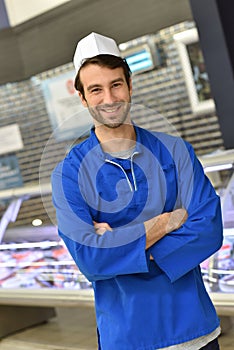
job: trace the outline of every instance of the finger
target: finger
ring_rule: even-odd
[[[105,230],[113,231],[112,230],[112,229],[108,223],[102,222],[100,223],[94,222],[94,227],[98,229],[99,228],[105,228]]]
[[[107,230],[103,228],[100,228],[96,229],[96,234],[101,235],[103,235],[106,231]]]

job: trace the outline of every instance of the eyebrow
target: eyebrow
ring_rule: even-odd
[[[91,84],[93,85],[89,85],[87,88],[88,91],[92,90],[94,88],[100,87],[103,85],[97,84]],[[118,82],[124,82],[124,79],[122,78],[118,78],[113,80],[109,83],[112,84]]]

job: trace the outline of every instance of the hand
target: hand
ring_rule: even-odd
[[[102,223],[98,223],[94,221],[93,222],[96,233],[97,234],[102,235],[107,231],[112,231],[112,229],[109,224],[104,222]]]
[[[179,209],[178,209],[166,214],[169,214],[168,218],[168,222],[166,228],[166,233],[169,233],[177,229],[182,226],[187,219],[188,217],[187,211],[185,209],[181,208]]]
[[[167,234],[181,227],[188,217],[187,211],[185,209],[181,208],[171,212],[167,212],[159,215],[145,222],[144,223],[146,234],[146,249],[147,249]]]

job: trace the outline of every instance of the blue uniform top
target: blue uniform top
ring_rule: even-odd
[[[218,327],[219,321],[213,305],[204,286],[199,266],[200,263],[220,248],[222,244],[222,225],[220,200],[208,179],[190,144],[180,138],[161,133],[153,132],[134,126],[136,133],[136,146],[130,160],[114,158],[103,152],[93,129],[87,140],[75,146],[53,172],[52,176],[53,200],[56,209],[59,233],[80,270],[92,282],[94,290],[97,324],[100,335],[100,349],[105,350],[152,350],[185,342],[212,332]],[[183,207],[188,211],[188,219],[179,229],[168,234],[146,251],[145,246],[146,241],[144,221],[164,212],[168,212]],[[106,222],[114,229],[101,235],[96,234],[92,221]]]

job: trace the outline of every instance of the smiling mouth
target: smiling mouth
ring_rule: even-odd
[[[99,110],[102,112],[109,113],[109,114],[118,112],[121,107],[120,105],[115,105],[117,106],[106,107],[108,106],[102,106]]]
[[[104,109],[102,110],[108,113],[113,113],[117,111],[117,108],[113,108],[115,109]]]

